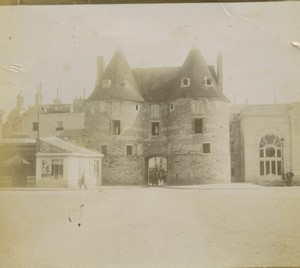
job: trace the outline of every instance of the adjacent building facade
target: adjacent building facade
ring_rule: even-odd
[[[54,137],[47,137],[36,139],[29,138],[15,139],[0,139],[0,187],[12,187],[10,186],[22,187],[63,188],[78,188],[81,177],[84,172],[85,176],[85,185],[89,188],[93,188],[101,185],[101,180],[102,154],[65,141],[60,138]],[[12,163],[7,165],[8,160],[18,157],[27,162],[23,167],[22,174],[15,174],[14,170],[19,167],[18,163]],[[14,175],[18,176],[19,185],[13,185]]]
[[[72,104],[65,104],[58,98],[54,100],[52,104],[43,104],[42,99],[41,88],[39,88],[35,97],[35,104],[26,110],[24,108],[24,98],[20,93],[17,97],[17,103],[16,108],[13,109],[8,116],[7,120],[3,126],[3,138],[31,138],[55,136],[63,138],[70,141],[83,142],[84,132],[84,107],[85,99],[75,99]]]
[[[193,184],[230,182],[229,127],[228,100],[224,95],[222,89],[222,55],[217,56],[217,73],[213,66],[208,66],[197,48],[192,48],[181,67],[167,67],[131,69],[123,53],[118,50],[105,69],[102,59],[98,58],[98,75],[94,91],[86,101],[85,120],[85,128],[87,136],[86,146],[101,151],[104,155],[102,172],[103,171],[103,184],[150,184],[153,176],[165,176],[169,184]]]
[[[39,150],[36,155],[36,187],[56,187],[79,188],[83,173],[85,177],[85,184],[89,189],[101,185],[101,165],[102,154],[83,148],[62,140],[62,139],[54,137],[40,139]]]
[[[250,182],[263,184],[267,184],[276,181],[280,181],[284,173],[290,172],[294,173],[294,183],[300,183],[300,102],[286,104],[254,105],[231,106],[230,110],[230,140],[231,162],[231,171],[232,181]]]

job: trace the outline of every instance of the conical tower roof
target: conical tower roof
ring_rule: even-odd
[[[122,100],[139,101],[144,101],[141,95],[133,74],[129,66],[125,57],[119,49],[113,56],[104,73],[101,82],[95,86],[95,88],[88,100],[92,101],[103,100]]]
[[[200,52],[197,48],[193,47],[190,51],[185,61],[179,71],[177,76],[174,80],[170,85],[170,99],[189,98],[218,98],[228,100],[219,88],[215,76],[211,71],[209,67],[206,63]]]

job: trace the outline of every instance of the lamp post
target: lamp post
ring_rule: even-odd
[[[284,161],[284,139],[282,138],[280,139],[281,147],[281,172],[282,178],[284,181],[285,177],[285,173],[284,168],[285,170]]]
[[[38,107],[37,112],[37,117],[38,115],[37,122],[37,152],[39,152],[40,148],[40,109],[44,112],[47,110],[43,107]]]

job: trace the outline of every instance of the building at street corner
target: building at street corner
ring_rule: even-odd
[[[101,166],[102,154],[73,144],[56,137],[43,138],[37,140],[32,138],[12,139],[0,139],[0,187],[12,187],[10,186],[21,187],[64,188],[79,188],[78,183],[84,171],[85,174],[85,183],[88,188],[93,188],[101,185]],[[26,163],[23,170],[24,174],[18,174],[18,185],[14,184],[14,175],[13,170],[16,169],[13,162],[9,165],[5,164],[15,158],[19,158]]]
[[[98,75],[95,88],[87,100],[85,106],[85,128],[87,136],[86,146],[100,151],[104,154],[102,170],[102,180],[104,184],[145,184],[152,183],[159,177],[164,177],[168,184],[187,184],[220,183],[230,182],[229,124],[229,101],[223,93],[222,84],[223,77],[222,70],[222,57],[220,53],[217,58],[217,72],[213,66],[207,65],[198,48],[192,48],[181,66],[175,67],[142,68],[132,69],[121,51],[117,51],[105,69],[102,58],[98,58]]]
[[[281,181],[282,175],[290,172],[294,172],[293,184],[300,184],[300,102],[286,104],[252,105],[235,105],[230,108],[230,141],[231,163],[231,174],[233,182],[249,182],[263,184],[268,184]]]
[[[38,151],[36,155],[36,187],[57,187],[78,188],[78,184],[83,174],[85,175],[85,183],[88,188],[93,188],[101,185],[101,160],[102,154],[90,150],[64,141],[61,139],[54,137],[48,138],[41,138],[38,145]]]

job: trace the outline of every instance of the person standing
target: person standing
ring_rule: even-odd
[[[83,185],[86,190],[87,188],[87,187],[85,183],[85,171],[83,171],[83,172],[80,179],[79,188],[80,188],[80,190]]]

